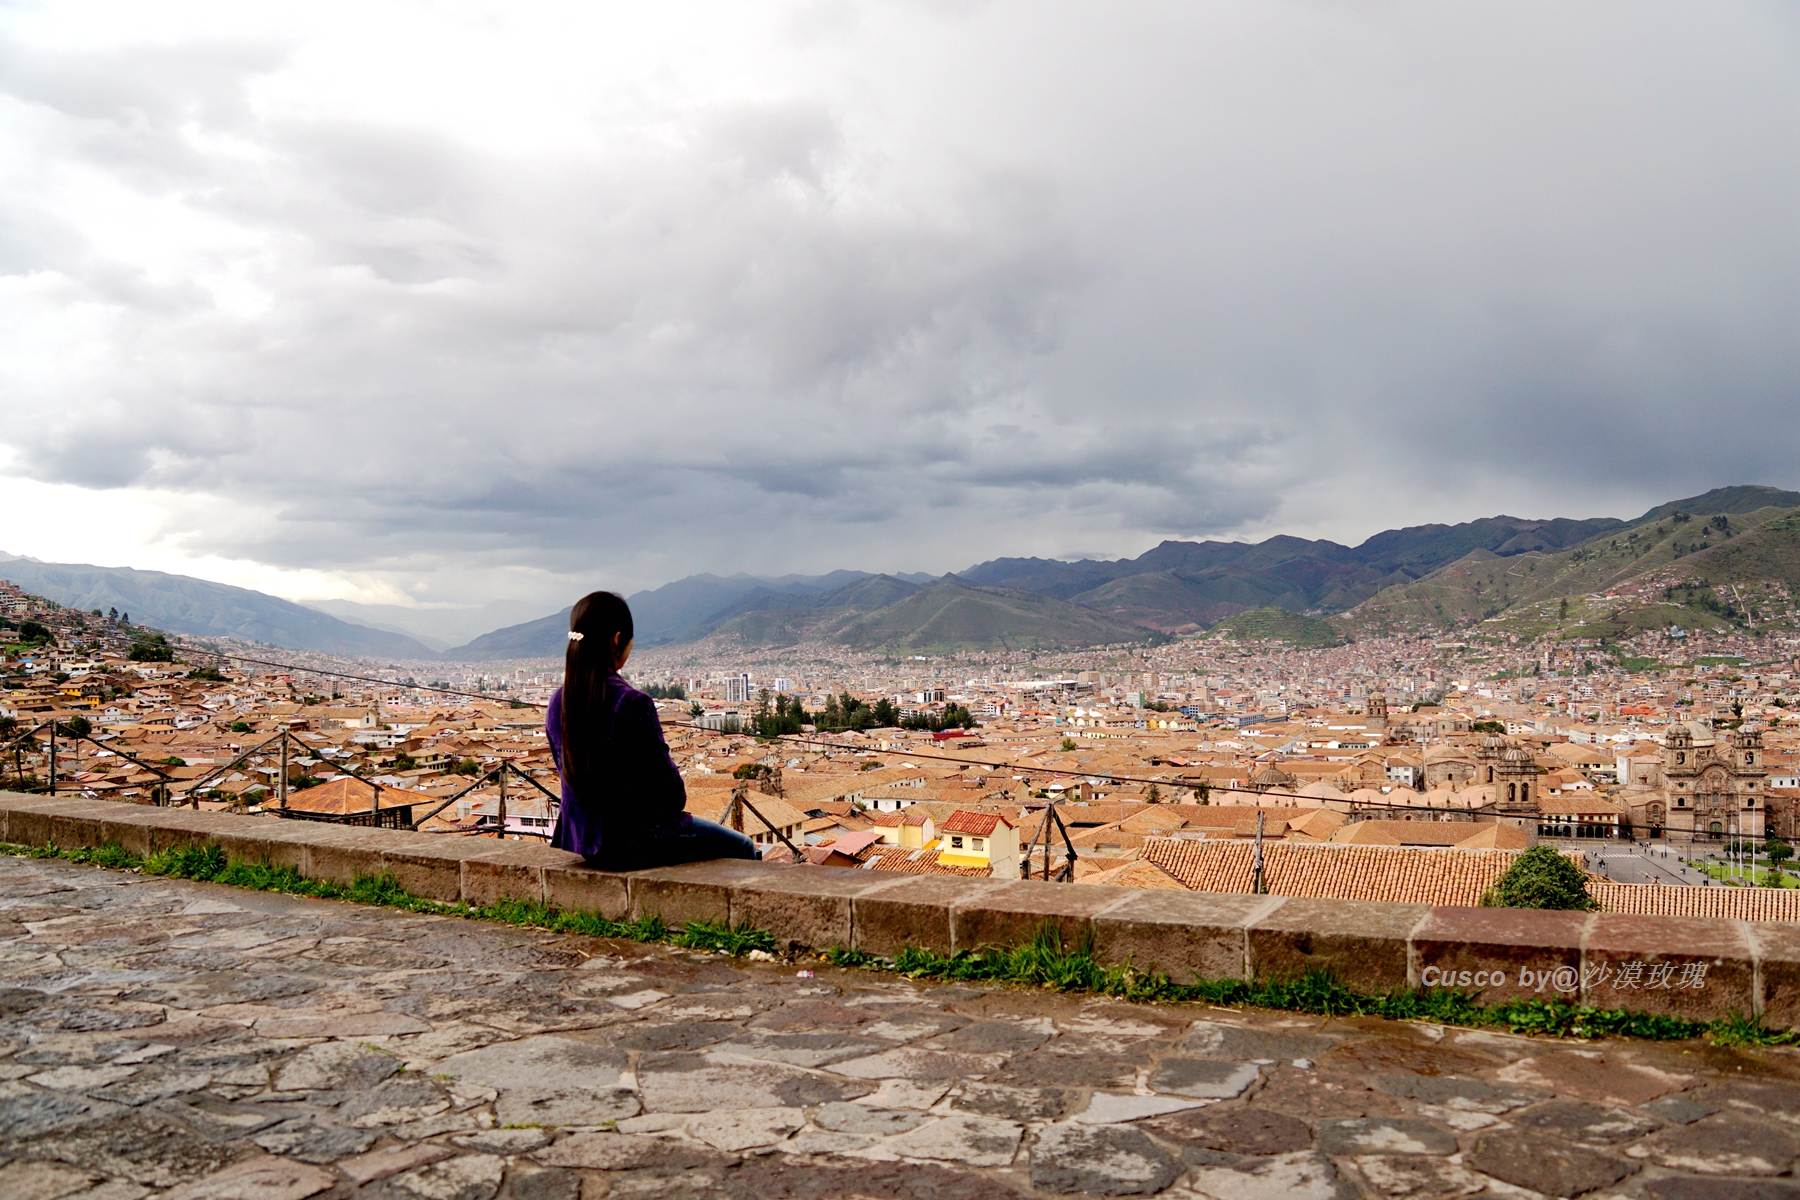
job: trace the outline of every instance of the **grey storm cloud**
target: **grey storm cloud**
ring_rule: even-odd
[[[474,596],[485,572],[524,571],[548,590],[605,578],[638,587],[698,570],[957,569],[985,557],[1097,546],[1132,554],[1161,538],[1289,531],[1357,539],[1385,526],[1492,514],[1592,516],[1730,482],[1798,482],[1800,38],[1791,8],[1770,5],[998,4],[779,5],[672,11],[657,30],[620,25],[588,66],[496,13],[492,75],[421,74],[391,19],[213,34],[201,20],[140,37],[49,36],[17,14],[0,18],[0,326],[0,384],[12,475],[97,489],[151,488],[267,519],[192,520],[191,547],[282,566],[436,577]],[[362,39],[393,80],[311,104],[306,82],[335,39]],[[490,96],[504,115],[472,127],[462,89]],[[541,75],[558,81],[560,101],[530,99]],[[440,15],[376,6],[425,27]]]

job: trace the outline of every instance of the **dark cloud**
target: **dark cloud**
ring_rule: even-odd
[[[138,42],[46,36],[0,19],[0,367],[13,474],[101,489],[135,486],[192,496],[183,538],[195,552],[411,580],[475,596],[497,572],[546,596],[599,577],[646,585],[695,570],[956,569],[984,556],[1280,530],[1354,538],[1401,522],[1627,510],[1731,481],[1795,484],[1800,328],[1795,24],[1780,6],[1390,9],[1278,4],[1239,8],[827,3],[753,19],[729,5],[688,29],[612,29],[589,63],[497,16],[490,61],[461,77],[383,22],[226,38],[176,28]],[[341,37],[391,45],[390,76],[358,76],[363,54],[321,73]]]

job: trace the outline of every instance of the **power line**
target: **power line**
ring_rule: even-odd
[[[943,762],[961,766],[1022,771],[1028,774],[1063,775],[1102,779],[1112,783],[1130,782],[1162,786],[1176,785],[1184,790],[1200,786],[1184,779],[1136,777],[1109,772],[1096,775],[1041,767],[1037,768],[1011,763],[961,759],[909,750],[873,752]],[[209,650],[201,650],[218,658],[279,668],[285,670],[482,700],[497,700],[495,693],[476,693],[431,684],[410,683],[267,660]],[[762,740],[821,746],[839,750],[854,750],[858,748],[831,741],[791,734],[760,735],[746,729],[741,732]],[[1352,800],[1357,808],[1410,812],[1450,812],[1459,810]],[[1270,793],[1251,788],[1206,784],[1207,792],[1264,796]],[[664,721],[665,725],[705,732],[724,733],[697,724],[678,721]],[[506,697],[509,703],[547,709],[546,703]]]

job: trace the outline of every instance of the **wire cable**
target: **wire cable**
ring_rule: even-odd
[[[435,685],[399,681],[249,657],[204,649],[194,651],[237,662],[245,662],[292,671],[487,701],[501,700],[534,708],[547,708],[547,703],[497,696],[490,692],[472,692]],[[870,753],[904,756],[970,767],[1018,771],[1049,776],[1061,775],[1099,779],[1112,783],[1126,782],[1178,787],[1184,791],[1201,785],[1184,779],[1137,777],[1110,772],[1089,774],[1080,771],[1025,766],[1015,763],[961,759],[909,750],[876,751]],[[860,749],[837,742],[791,734],[762,735],[743,729],[742,734],[767,741],[778,741],[853,751]],[[1426,806],[1354,801],[1355,808],[1409,812],[1473,812],[1477,809],[1437,809]],[[1206,784],[1207,792],[1265,796],[1271,793],[1251,788]],[[663,721],[664,725],[714,733],[727,733],[684,721]]]

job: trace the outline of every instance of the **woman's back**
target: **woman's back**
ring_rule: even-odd
[[[619,870],[727,857],[758,858],[754,844],[741,834],[685,814],[685,786],[667,748],[653,701],[618,674],[632,650],[633,624],[628,605],[615,593],[594,591],[571,607],[564,685],[553,695],[546,718],[546,729],[562,781],[562,802],[551,845],[580,854],[592,864]]]
[[[563,689],[553,694],[546,719],[546,731],[563,781],[561,810],[552,845],[591,857],[604,857],[609,845],[617,849],[665,831],[679,820],[685,806],[685,786],[667,748],[653,700],[614,673],[608,682],[604,712],[596,713],[599,741],[590,758],[604,772],[577,790],[565,768]]]

